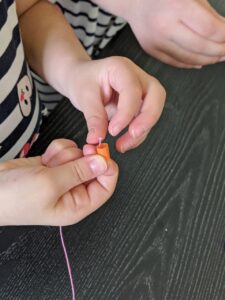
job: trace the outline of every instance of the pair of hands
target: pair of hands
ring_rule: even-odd
[[[165,101],[165,90],[156,79],[146,73],[128,59],[120,57],[113,57],[96,61],[81,61],[68,69],[68,76],[63,86],[65,89],[64,94],[70,99],[74,106],[83,112],[86,119],[89,131],[87,138],[88,145],[81,152],[73,142],[66,140],[55,140],[41,157],[15,159],[0,164],[0,225],[66,225],[77,223],[102,205],[113,194],[118,176],[118,167],[112,160],[106,161],[100,156],[96,155],[94,144],[98,142],[99,137],[105,138],[107,130],[114,136],[121,132],[124,128],[128,128],[126,132],[118,138],[116,144],[117,150],[124,152],[139,145],[147,136],[150,130],[160,117]]]
[[[115,189],[118,173],[117,165],[111,160],[106,164],[103,158],[94,155],[96,150],[90,145],[85,147],[83,153],[70,141],[62,140],[53,142],[41,157],[13,160],[0,164],[0,199],[1,203],[0,220],[2,225],[34,224],[61,225],[76,223],[102,205],[111,195]],[[113,57],[97,61],[77,61],[68,66],[67,77],[63,81],[61,92],[70,99],[74,106],[83,112],[89,129],[87,140],[89,144],[97,143],[99,137],[105,138],[107,131],[114,136],[120,133],[123,129],[127,128],[126,132],[118,138],[116,145],[117,151],[124,152],[136,147],[144,141],[151,129],[160,117],[165,102],[165,90],[156,79],[146,73],[128,59],[117,57]],[[152,0],[134,0],[129,3],[129,9],[124,9],[125,15],[142,47],[148,52],[163,62],[179,67],[192,68],[200,68],[201,66],[225,60],[225,20],[209,4],[206,0],[160,0],[156,2]],[[117,2],[113,2],[114,7],[118,6]]]
[[[154,57],[165,63],[178,67],[185,68],[200,68],[205,65],[217,63],[225,60],[225,18],[218,14],[215,9],[211,6],[207,0],[158,0],[157,2],[153,0],[132,0],[126,10],[123,6],[123,16],[129,23],[135,35],[143,49]]]
[[[42,156],[30,158],[22,158],[0,163],[0,225],[67,225],[76,223],[94,211],[104,203],[112,194],[115,188],[118,176],[118,168],[115,162],[111,160],[106,162],[101,156],[97,155],[93,146],[86,145],[82,152],[75,143],[69,140],[62,139],[53,141]]]

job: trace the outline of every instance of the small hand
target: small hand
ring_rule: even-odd
[[[148,74],[128,59],[123,57],[111,57],[102,60],[83,62],[76,70],[77,74],[73,74],[68,77],[73,79],[70,81],[68,90],[69,92],[68,96],[75,107],[83,112],[86,120],[89,132],[87,138],[87,142],[93,144],[98,142],[98,137],[105,138],[107,131],[113,136],[118,135],[123,129],[128,128],[126,132],[117,139],[116,146],[118,151],[123,152],[136,147],[144,141],[151,129],[158,120],[162,112],[165,100],[165,91],[161,84],[153,77]]]

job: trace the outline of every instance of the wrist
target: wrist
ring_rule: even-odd
[[[70,82],[71,82],[72,78],[74,83],[74,74],[78,73],[77,74],[76,76],[78,79],[79,73],[78,71],[77,73],[77,69],[79,69],[79,66],[86,62],[90,61],[92,59],[87,55],[83,55],[78,58],[79,57],[73,56],[64,57],[62,61],[55,65],[57,66],[51,69],[50,75],[46,76],[47,81],[60,93],[66,97],[69,98],[71,86]]]
[[[69,69],[66,74],[64,81],[65,82],[64,87],[64,96],[68,98],[75,106],[79,111],[81,109],[78,105],[79,99],[77,99],[76,95],[81,91],[84,89],[88,88],[89,82],[90,84],[90,79],[89,75],[90,75],[89,65],[91,61],[90,57],[89,59],[86,59],[78,60],[74,63],[71,64]]]

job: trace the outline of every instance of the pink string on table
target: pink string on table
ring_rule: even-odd
[[[67,251],[64,240],[62,226],[59,227],[61,242],[64,253],[65,258],[67,266],[68,273],[70,281],[71,288],[72,294],[72,300],[76,300],[75,293],[75,287],[74,285],[72,273],[69,259]]]

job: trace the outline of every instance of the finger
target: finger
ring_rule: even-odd
[[[56,155],[64,149],[70,148],[72,147],[77,148],[77,144],[73,141],[68,139],[55,139],[57,140],[53,140],[47,148],[45,152],[41,157],[42,159],[42,163],[45,165],[47,165],[50,160]]]
[[[83,151],[83,155],[85,156],[90,155],[92,155],[96,154],[96,147],[93,145],[86,144],[85,146],[84,144]]]
[[[22,167],[39,166],[43,165],[42,164],[41,157],[39,156],[37,156],[35,157],[19,158],[11,160],[9,160],[4,162],[0,162],[0,172],[2,171],[19,168]]]
[[[103,138],[104,139],[105,138],[108,126],[108,120],[107,116],[102,99],[102,95],[101,95],[99,87],[93,87],[89,86],[91,87],[87,87],[85,92],[82,92],[82,110],[87,123],[88,130],[87,143],[93,144],[98,142],[99,137]]]
[[[141,96],[142,98],[141,89],[139,91],[134,88],[136,87],[130,86],[127,91],[122,92],[119,97],[118,108],[116,113],[112,118],[109,124],[109,132],[112,136],[116,136],[119,132],[126,128],[140,109],[142,103]]]
[[[221,57],[218,57],[208,56],[191,52],[182,48],[178,45],[171,41],[164,45],[164,51],[170,56],[176,60],[185,62],[186,64],[193,65],[201,66],[205,65],[212,64],[216,63],[220,61]]]
[[[83,151],[83,155],[86,156],[93,155],[97,154],[96,150],[96,146],[95,145],[87,144],[85,146],[84,144]],[[92,180],[88,181],[83,185],[87,186]]]
[[[157,79],[151,77],[144,72],[140,69],[138,69],[138,73],[140,73],[140,77],[145,78],[143,81],[143,89],[145,93],[145,97],[140,112],[136,117],[131,123],[129,127],[128,132],[126,133],[117,140],[116,146],[119,151],[123,153],[130,149],[134,148],[138,145],[145,139],[148,134],[150,130],[155,124],[158,120],[162,112],[164,106],[166,94],[165,90],[162,86]]]
[[[118,167],[114,161],[110,160],[108,162],[108,168],[104,175],[98,176],[97,179],[91,182],[86,186],[82,184],[72,190],[61,198],[58,202],[56,206],[51,221],[51,216],[49,219],[53,225],[68,225],[73,224],[78,222],[87,216],[92,213],[106,202],[110,198],[114,191],[118,177]]]
[[[140,112],[137,116],[132,122],[129,127],[129,133],[134,139],[138,139],[142,136],[146,134],[156,123],[159,119],[162,113],[166,98],[166,94],[165,90],[161,84],[155,78],[151,78],[151,80],[146,80],[143,87],[145,91],[145,97]]]
[[[160,61],[164,63],[178,68],[191,69],[193,68],[198,69],[203,68],[201,67],[203,66],[199,65],[188,64],[173,57],[172,57],[166,53],[162,50],[156,49],[155,50],[151,49],[152,50],[148,52],[152,54],[151,55]]]
[[[213,41],[220,42],[224,42],[225,40],[225,19],[220,16],[215,10],[214,13],[201,3],[199,3],[196,1],[192,1],[186,8],[185,10],[181,10],[181,18],[182,22],[194,31],[201,35],[202,36],[207,38]]]
[[[191,30],[186,26],[184,24],[180,23],[179,25],[174,28],[171,38],[171,42],[172,41],[181,48],[188,51],[189,52],[203,55],[208,56],[216,57],[216,59],[225,55],[225,42],[221,43],[216,43],[218,42],[211,41],[195,32]],[[208,57],[205,58],[209,59]]]
[[[116,114],[117,110],[117,106],[118,102],[112,102],[112,101],[106,105],[105,108],[107,114],[108,120],[111,120],[114,115]]]
[[[132,136],[131,136],[130,132],[127,131],[125,134],[118,138],[118,139],[116,142],[116,148],[118,152],[124,153],[130,150],[135,148],[141,144],[146,138],[148,135],[150,131],[150,130],[147,132],[146,132],[141,136],[137,138],[135,138]]]
[[[49,183],[54,186],[55,198],[58,198],[68,191],[72,188],[77,186],[98,176],[106,172],[107,168],[107,163],[104,158],[98,155],[91,155],[93,156],[83,157],[76,160],[54,168],[48,168],[46,172],[47,172],[46,180],[52,181]]]
[[[64,149],[63,149],[50,159],[46,165],[48,167],[56,167],[64,164],[68,162],[73,161],[83,156],[82,150],[76,147],[72,147]]]
[[[117,111],[110,121],[108,129],[111,135],[115,136],[122,130],[127,127],[134,117],[139,111],[142,104],[142,88],[140,82],[138,78],[134,72],[131,72],[129,68],[129,64],[118,64],[118,69],[116,75],[114,72],[114,78],[110,78],[110,83],[111,81],[113,87],[119,95],[117,107]]]

